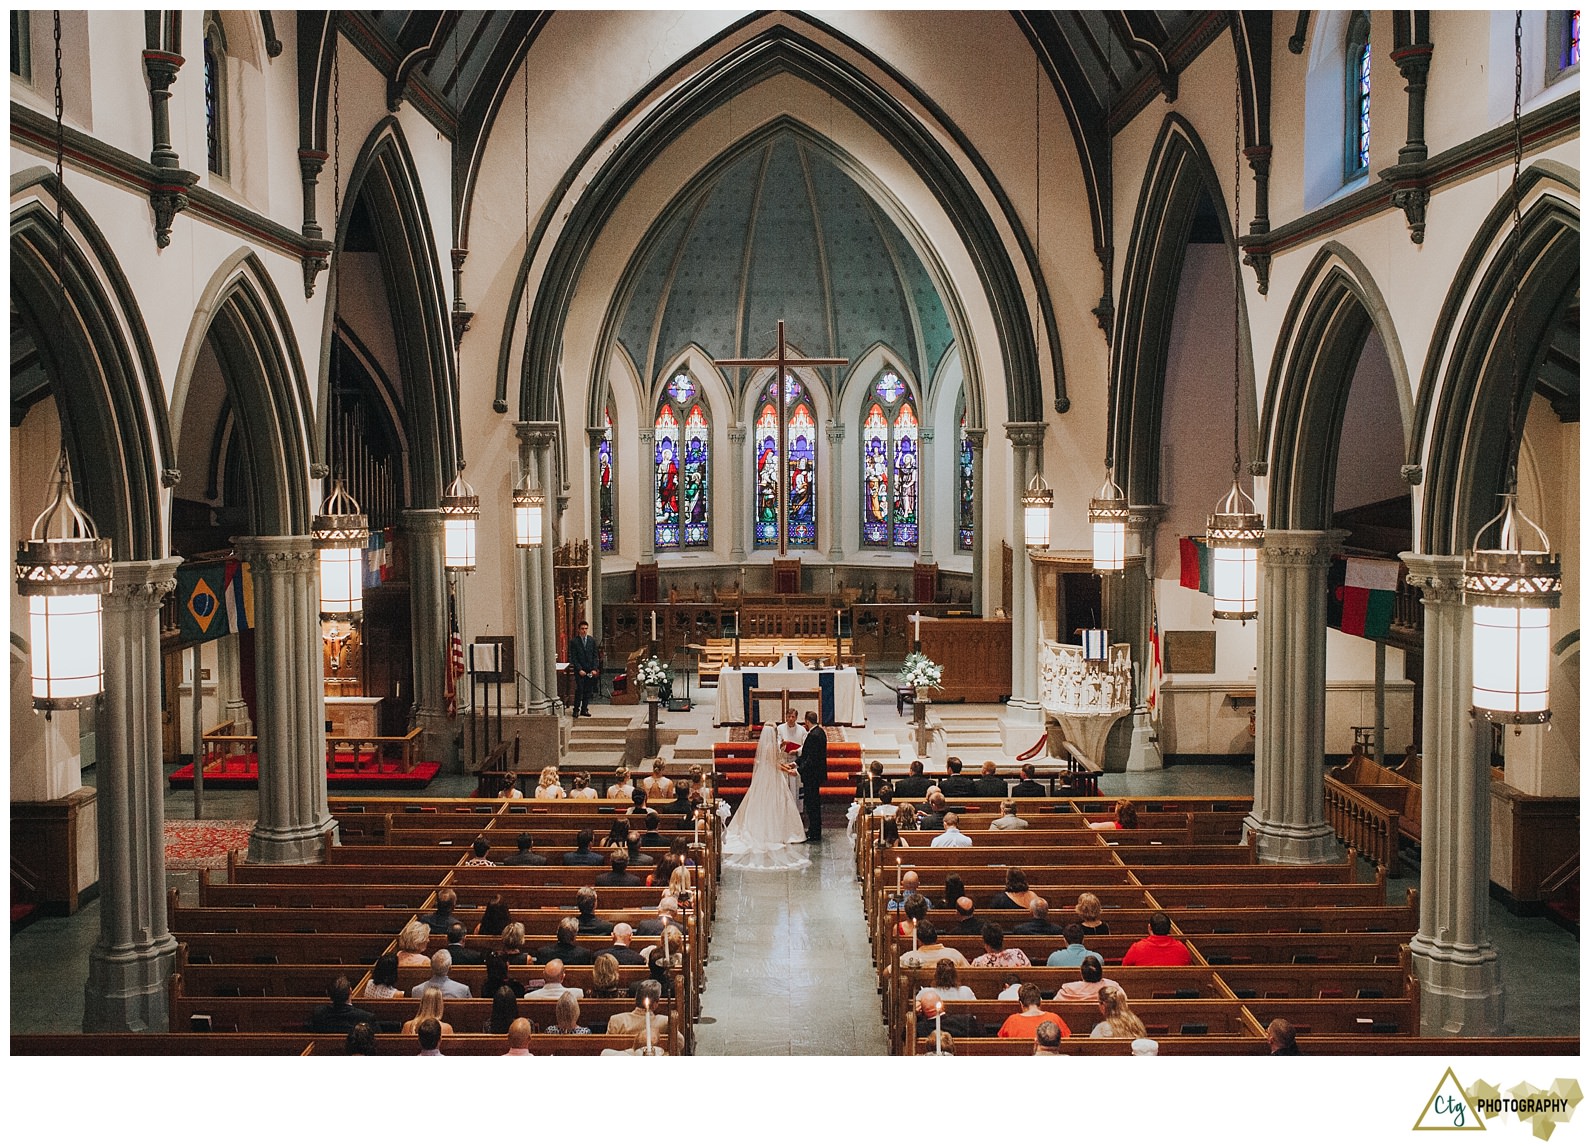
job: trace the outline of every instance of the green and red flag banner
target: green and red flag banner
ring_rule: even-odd
[[[1328,576],[1327,625],[1348,634],[1382,640],[1389,634],[1401,567],[1400,561],[1353,557],[1335,557],[1332,561]]]
[[[1213,587],[1211,557],[1208,547],[1203,537],[1184,537],[1179,539],[1180,557],[1180,585],[1212,596]]]
[[[247,563],[237,560],[186,564],[177,570],[175,592],[181,640],[185,643],[202,643],[253,627],[254,601],[252,575]]]

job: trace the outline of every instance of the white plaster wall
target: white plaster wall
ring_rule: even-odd
[[[1378,331],[1371,328],[1351,383],[1339,447],[1335,477],[1335,509],[1340,511],[1407,495],[1408,487],[1399,474],[1405,453],[1403,417],[1384,344]]]

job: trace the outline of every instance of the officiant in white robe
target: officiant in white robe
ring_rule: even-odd
[[[776,726],[775,733],[781,746],[793,744],[794,748],[789,750],[792,755],[797,755],[808,733],[800,721],[798,712],[792,708],[784,714],[784,720]],[[801,798],[801,782],[798,774],[791,774],[788,778],[792,795],[799,806]]]

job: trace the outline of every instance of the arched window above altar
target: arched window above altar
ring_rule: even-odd
[[[603,419],[604,436],[597,448],[598,462],[598,491],[601,553],[610,553],[616,550],[613,471],[614,462],[613,447],[613,424],[611,406],[604,407]]]
[[[785,375],[786,426],[780,434],[774,384],[771,380],[765,389],[754,424],[754,545],[759,548],[772,548],[778,545],[778,506],[780,441],[788,440],[788,498],[786,522],[786,545],[795,548],[815,548],[817,540],[816,506],[818,477],[817,464],[817,423],[812,400],[803,383],[793,375]]]
[[[655,455],[654,488],[656,535],[656,549],[703,548],[710,547],[710,485],[709,481],[710,427],[708,415],[697,385],[688,373],[680,372],[671,379],[660,400],[655,425]]]
[[[892,369],[884,369],[863,398],[861,443],[862,461],[861,497],[862,546],[875,548],[916,548],[919,540],[920,428],[917,409],[908,384]]]

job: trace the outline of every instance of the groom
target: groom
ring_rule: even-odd
[[[806,711],[803,723],[807,733],[795,763],[802,782],[807,829],[806,842],[820,841],[822,835],[821,812],[821,785],[827,776],[827,740],[825,731],[818,723],[817,712]]]

